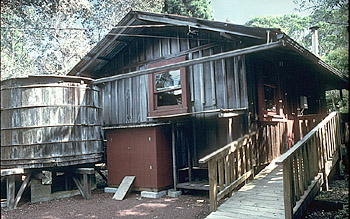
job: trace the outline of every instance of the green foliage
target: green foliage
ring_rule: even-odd
[[[329,52],[329,54],[325,57],[325,61],[329,64],[342,72],[346,75],[348,76],[349,63],[348,50],[348,49],[343,47],[339,47]]]
[[[329,111],[338,111],[342,113],[348,113],[349,101],[349,91],[344,89],[342,91],[343,98],[341,98],[340,91],[338,90],[332,90],[326,91],[326,101],[327,107]]]
[[[309,16],[301,17],[297,15],[272,16],[260,17],[255,17],[246,23],[247,25],[263,27],[270,27],[279,28],[307,49],[311,50],[311,33],[308,29],[312,26],[319,26],[319,45],[320,57],[326,61],[327,63],[341,71],[344,75],[348,75],[348,45],[349,41],[348,34],[348,1],[342,0],[295,0],[294,2],[298,3],[299,10],[311,10],[312,14]]]
[[[2,77],[5,73],[8,77],[12,77],[16,76],[19,77],[24,76],[22,72],[29,71],[33,71],[33,63],[32,59],[28,55],[28,50],[25,45],[25,40],[21,31],[15,30],[2,30],[1,33],[1,67]],[[7,14],[3,19],[11,20],[14,23],[18,23],[21,21],[17,19],[11,14]]]
[[[211,11],[210,1],[206,0],[165,0],[164,2],[164,6],[162,10],[163,13],[174,14],[188,16],[206,19],[210,20],[213,19],[212,10]]]
[[[343,74],[348,75],[348,52],[349,36],[348,27],[349,9],[348,0],[293,0],[298,6],[298,11],[309,10],[312,12],[310,16],[313,26],[319,26],[319,48],[321,57],[325,59],[328,63],[334,67],[339,69]]]
[[[163,5],[163,0],[106,0],[102,1],[88,0],[11,0],[1,0],[1,79],[37,74],[65,74],[99,41],[120,21],[130,10],[142,10],[160,12]]]
[[[343,74],[348,76],[349,55],[348,48],[349,41],[348,24],[348,0],[294,0],[298,7],[299,11],[307,10],[311,11],[311,15],[303,17],[296,15],[256,17],[245,23],[248,25],[262,27],[268,27],[279,28],[285,33],[307,49],[311,50],[311,33],[309,29],[312,26],[319,26],[319,43],[320,57],[330,65],[340,70]],[[348,92],[344,90],[344,96],[343,101],[341,101],[339,91],[330,91],[326,93],[326,97],[327,105],[330,110],[339,110],[342,112],[348,112]]]
[[[349,76],[349,70],[348,66],[349,62],[349,34],[348,30],[349,6],[348,0],[295,0],[294,2],[298,4],[300,11],[307,9],[312,11],[311,18],[314,25],[319,26],[320,56],[330,65],[341,71],[344,75]],[[344,113],[348,113],[349,103],[349,95],[348,90],[343,90],[343,98],[341,100],[339,91],[327,91],[326,96],[327,106],[330,111],[337,110]]]
[[[289,36],[305,47],[309,47],[311,45],[311,41],[310,43],[304,40],[307,35],[309,31],[308,30],[310,26],[311,22],[311,18],[309,17],[301,17],[298,15],[293,14],[293,15],[276,16],[272,16],[254,17],[246,23],[246,25],[251,26],[270,28],[280,28],[282,32],[286,33]]]

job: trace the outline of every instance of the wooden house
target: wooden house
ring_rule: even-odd
[[[205,180],[207,176],[205,165],[200,165],[198,160],[228,143],[252,131],[259,131],[261,144],[255,151],[255,166],[262,165],[284,151],[300,138],[303,132],[300,128],[310,128],[299,122],[309,118],[308,126],[327,113],[325,98],[325,90],[347,88],[348,79],[278,29],[272,28],[259,28],[181,16],[135,11],[131,11],[70,71],[69,75],[91,77],[102,88],[103,102],[103,122],[106,133],[107,149],[108,183],[111,186],[120,184],[123,177],[129,175],[136,175],[134,184],[136,188],[156,191],[175,186],[180,188],[183,182]]]

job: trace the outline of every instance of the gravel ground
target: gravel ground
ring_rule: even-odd
[[[100,189],[92,192],[92,198],[89,200],[85,200],[80,196],[45,202],[32,204],[28,202],[20,204],[17,210],[9,211],[1,210],[1,219],[19,218],[28,219],[35,218],[56,219],[87,218],[101,218],[105,219],[110,218],[123,218],[127,219],[136,218],[177,218],[181,219],[192,218],[205,218],[209,213],[209,207],[208,196],[199,194],[195,195],[182,195],[178,198],[163,197],[158,199],[141,198],[139,193],[129,193],[123,201],[112,200],[113,193],[105,193]]]

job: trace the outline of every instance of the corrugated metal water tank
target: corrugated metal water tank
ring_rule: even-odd
[[[6,80],[1,83],[1,168],[37,168],[73,165],[100,162],[103,158],[103,142],[101,96],[99,87],[91,84],[88,78],[62,76],[30,76],[26,78],[19,78]]]

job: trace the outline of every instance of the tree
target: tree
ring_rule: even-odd
[[[311,15],[303,17],[296,15],[257,17],[253,18],[245,24],[247,25],[263,27],[270,27],[281,28],[281,30],[294,39],[303,46],[311,51],[311,33],[308,27],[315,26],[319,27],[319,48],[321,58],[330,65],[341,71],[344,75],[348,75],[348,42],[349,44],[348,37],[348,2],[344,0],[295,0],[294,2],[298,4],[298,10],[311,10]],[[340,101],[340,95],[339,91],[330,91],[326,93],[327,104],[331,110],[339,110],[342,112],[347,112],[348,107],[348,103],[347,99],[348,95],[347,91],[343,90],[344,101]]]
[[[165,0],[164,2],[164,6],[162,10],[163,13],[182,15],[193,17],[206,19],[211,20],[213,19],[212,10],[211,11],[210,1],[206,0]]]
[[[107,0],[103,1],[81,0],[1,0],[1,79],[4,79],[32,74],[65,74],[105,35],[115,26],[122,17],[131,10],[135,10],[160,11],[163,5],[163,0]]]
[[[308,29],[312,26],[319,26],[319,49],[321,58],[325,60],[327,63],[341,71],[343,74],[348,75],[348,45],[349,41],[348,36],[348,2],[345,0],[294,0],[298,7],[298,10],[311,10],[311,15],[303,17],[296,15],[272,16],[260,17],[256,17],[247,22],[247,25],[263,27],[271,27],[280,28],[284,32],[306,48],[311,49],[311,33]]]
[[[28,55],[28,50],[25,45],[23,34],[21,31],[9,29],[10,30],[5,30],[1,31],[1,68],[2,76],[5,72],[8,77],[16,76],[20,77],[25,75],[21,75],[26,71],[33,71],[33,61]],[[6,19],[11,21],[13,23],[20,23],[20,22],[12,13],[6,15]]]
[[[294,0],[294,2],[297,6],[297,10],[301,11],[308,10],[312,12],[310,16],[313,26],[319,26],[320,54],[325,60],[329,64],[336,68],[340,70],[343,74],[348,75],[348,65],[349,25],[348,21],[349,15],[349,7],[348,0]]]
[[[298,15],[294,14],[292,15],[274,16],[270,16],[254,17],[247,22],[246,21],[246,25],[251,26],[263,27],[268,28],[268,27],[273,28],[280,28],[282,32],[286,33],[289,36],[308,49],[311,45],[311,37],[308,41],[309,28],[311,24],[311,18],[307,16],[306,17],[302,17]]]

